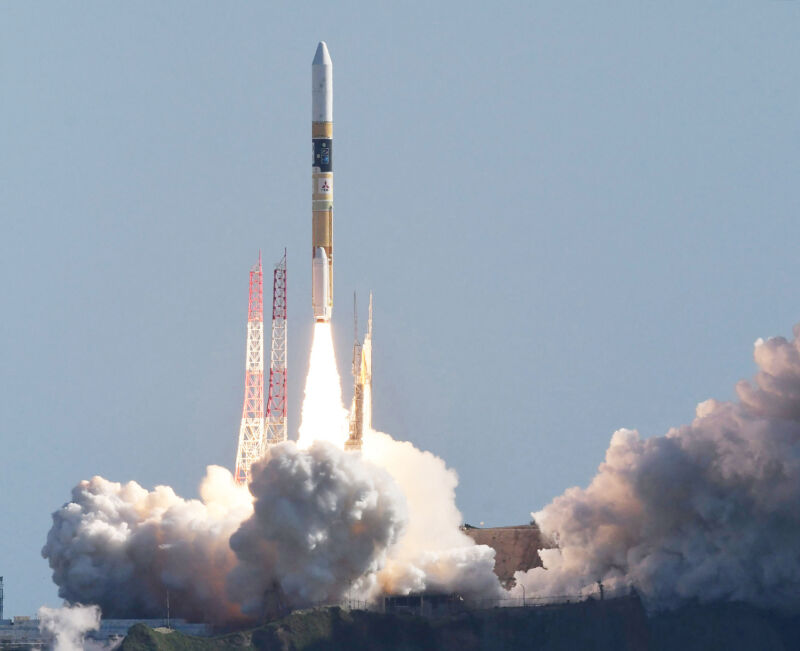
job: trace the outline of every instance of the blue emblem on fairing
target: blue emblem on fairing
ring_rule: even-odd
[[[313,159],[312,166],[319,169],[322,172],[328,172],[332,171],[332,139],[313,139]]]

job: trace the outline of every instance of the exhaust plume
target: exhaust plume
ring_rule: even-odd
[[[347,411],[342,404],[341,384],[334,353],[331,325],[329,322],[317,322],[315,326],[307,376],[299,430],[298,447],[308,448],[316,441],[327,441],[341,448],[348,436]]]
[[[53,514],[53,525],[41,554],[49,560],[61,598],[99,605],[110,617],[162,617],[168,591],[174,616],[215,623],[252,620],[279,609],[335,602],[346,596],[371,600],[384,592],[399,593],[425,589],[468,594],[500,590],[493,573],[494,551],[476,544],[458,530],[460,515],[454,504],[455,474],[437,457],[372,431],[364,458],[319,440],[306,451],[289,442],[272,447],[265,459],[254,465],[249,492],[235,483],[229,471],[211,465],[201,485],[201,500],[185,500],[163,485],[149,492],[134,482],[119,484],[97,477],[76,485],[71,501]]]
[[[500,597],[502,589],[494,572],[495,550],[485,545],[476,545],[474,541],[460,530],[462,516],[455,503],[455,490],[459,480],[454,470],[448,468],[443,460],[429,452],[419,450],[409,442],[395,440],[385,433],[369,429],[364,432],[363,458],[387,470],[400,487],[408,504],[409,520],[405,531],[396,545],[390,549],[386,566],[378,575],[380,590],[389,594],[404,594],[425,591],[449,593],[456,592],[464,596]]]
[[[266,458],[254,466],[250,489],[255,498],[253,515],[244,521],[229,543],[240,561],[229,577],[230,592],[246,613],[258,616],[273,604],[264,603],[267,594],[274,600],[296,606],[335,602],[354,589],[363,594],[374,581],[372,576],[383,564],[387,548],[396,541],[406,523],[405,498],[387,472],[323,441],[317,441],[306,451],[299,450],[292,441],[272,447]]]
[[[456,473],[447,467],[443,460],[428,452],[421,451],[408,442],[394,440],[391,436],[371,429],[371,396],[367,394],[364,401],[364,417],[363,452],[351,456],[383,469],[390,475],[405,498],[408,517],[402,535],[386,552],[386,565],[373,576],[365,577],[349,593],[362,598],[373,598],[382,593],[397,594],[424,591],[458,592],[463,595],[499,596],[501,587],[493,571],[495,551],[488,546],[478,545],[458,528],[463,520],[455,502],[455,491],[458,481]],[[303,406],[298,447],[308,447],[314,441],[328,441],[341,448],[348,436],[348,412],[342,404],[340,379],[334,356],[330,323],[316,323]]]
[[[638,590],[651,609],[670,608],[692,598],[700,601],[733,600],[794,611],[800,609],[800,361],[800,324],[790,342],[781,337],[756,341],[754,357],[759,370],[752,384],[742,381],[737,386],[738,402],[706,401],[698,405],[693,422],[670,430],[666,435],[643,440],[636,431],[623,429],[614,433],[603,464],[587,488],[571,488],[532,516],[558,548],[539,551],[545,567],[515,575],[529,594],[569,594],[593,590],[598,579],[608,587],[631,586]]]

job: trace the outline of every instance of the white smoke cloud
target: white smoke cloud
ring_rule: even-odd
[[[53,514],[53,524],[42,552],[49,562],[62,599],[98,604],[110,617],[162,617],[169,590],[173,615],[195,620],[229,622],[258,617],[272,609],[336,601],[345,596],[369,600],[384,592],[436,591],[495,596],[501,588],[493,572],[494,550],[476,544],[458,529],[462,517],[454,504],[457,477],[440,458],[372,430],[366,434],[363,457],[320,440],[304,451],[291,442],[272,447],[266,458],[254,466],[249,490],[235,484],[230,471],[210,465],[201,486],[201,500],[185,500],[163,485],[149,492],[134,482],[119,484],[95,477],[74,487],[71,501]]]
[[[455,592],[465,596],[499,597],[501,588],[493,569],[495,553],[493,548],[477,544],[459,529],[463,519],[455,504],[455,491],[458,481],[456,473],[447,467],[443,460],[429,452],[419,450],[409,442],[395,440],[385,433],[367,429],[363,438],[363,455],[365,459],[385,469],[397,482],[406,498],[409,515],[408,527],[397,544],[390,549],[386,566],[378,575],[379,587],[389,594],[403,594],[425,591],[450,593]]]
[[[87,632],[98,629],[100,625],[101,610],[96,606],[88,606],[74,605],[55,609],[43,606],[38,611],[39,625],[41,632],[53,634],[54,638],[53,651],[84,651],[84,637]]]
[[[346,426],[334,356],[326,353],[307,388],[304,411],[317,415],[307,426],[305,443],[277,445],[255,469],[250,491],[235,484],[229,471],[211,465],[201,486],[201,500],[184,500],[164,485],[149,492],[134,482],[119,484],[96,477],[73,488],[72,500],[55,513],[43,554],[49,561],[60,596],[71,602],[98,604],[111,617],[162,617],[168,590],[174,615],[214,622],[231,622],[269,611],[274,597],[285,607],[338,599],[346,593],[358,598],[423,591],[490,597],[504,594],[493,572],[494,552],[459,531],[461,516],[455,504],[456,475],[440,458],[366,427],[361,455],[340,450]],[[597,580],[608,588],[634,586],[652,609],[673,606],[685,600],[741,600],[764,606],[800,609],[800,393],[800,325],[792,341],[779,338],[756,342],[755,359],[759,369],[753,384],[738,383],[738,402],[702,402],[692,423],[644,441],[632,430],[616,431],[597,475],[586,489],[571,488],[534,515],[543,532],[558,548],[539,551],[545,567],[517,573],[516,595],[595,593]],[[331,346],[329,333],[319,341]]]
[[[72,500],[53,514],[53,524],[42,552],[53,570],[53,580],[59,587],[59,596],[69,601],[98,604],[109,617],[163,617],[168,590],[174,615],[205,621],[230,621],[242,618],[238,605],[225,599],[225,579],[237,561],[227,542],[230,536],[252,512],[252,499],[246,488],[236,485],[230,472],[220,467],[210,466],[200,488],[201,500],[183,500],[170,487],[160,486],[149,492],[134,482],[119,484],[97,477],[80,483],[72,490]]]
[[[229,577],[230,592],[248,614],[259,615],[268,607],[264,596],[272,594],[294,606],[337,601],[352,589],[363,592],[371,582],[371,577],[383,564],[387,548],[396,541],[406,524],[405,499],[390,475],[378,467],[323,441],[317,441],[307,450],[300,450],[292,441],[274,446],[263,460],[254,466],[250,489],[255,497],[254,514],[242,525],[229,541],[240,562]]]
[[[699,405],[693,423],[672,429],[665,436],[642,440],[636,431],[618,430],[613,436],[603,464],[587,488],[571,488],[533,516],[545,534],[558,544],[558,549],[540,551],[544,566],[516,576],[529,594],[571,594],[593,590],[598,579],[608,587],[634,586],[652,609],[673,607],[685,600],[741,600],[761,606],[797,610],[800,606],[800,413],[800,326],[796,326],[793,341],[782,338],[756,341],[754,357],[759,369],[753,385],[742,381],[737,386],[738,402],[705,401]]]

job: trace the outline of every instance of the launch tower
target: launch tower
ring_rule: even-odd
[[[265,411],[264,388],[263,280],[263,273],[260,253],[258,263],[250,270],[250,280],[244,401],[234,475],[237,483],[245,483],[249,480],[251,465],[263,456],[268,446],[285,441],[287,437],[287,279],[286,249],[283,256],[275,266],[273,275],[272,328],[268,394]]]
[[[273,445],[287,440],[287,278],[286,249],[284,255],[274,268],[273,283],[272,327],[269,389],[266,418],[266,445]]]
[[[263,316],[263,276],[260,252],[258,263],[252,267],[250,271],[246,358],[245,389],[234,476],[237,483],[246,483],[249,478],[251,464],[262,456],[264,449],[265,420],[264,415],[264,365]]]

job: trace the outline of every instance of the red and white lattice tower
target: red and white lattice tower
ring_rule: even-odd
[[[264,363],[263,302],[263,276],[260,252],[258,263],[251,268],[250,273],[246,360],[245,387],[243,410],[238,443],[234,476],[237,483],[245,483],[249,480],[251,464],[262,456],[264,449],[265,422],[264,413]]]
[[[286,250],[283,257],[276,265],[274,270],[271,351],[269,381],[269,389],[266,418],[266,444],[271,445],[282,442],[287,440],[287,279]]]

